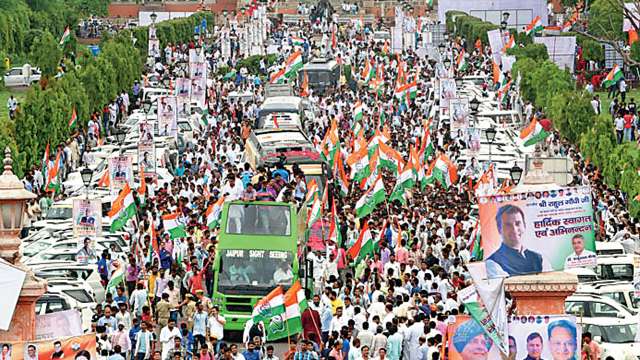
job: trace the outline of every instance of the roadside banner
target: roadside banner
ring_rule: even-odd
[[[112,193],[117,193],[123,188],[125,184],[129,184],[129,186],[133,186],[133,176],[132,161],[131,156],[127,155],[120,155],[113,157],[109,158],[109,162],[110,184]]]
[[[206,63],[202,62],[200,63],[196,63],[190,64],[191,91],[191,100],[197,102],[197,106],[201,108],[205,108],[205,102],[207,83],[206,84],[207,76],[207,68]]]
[[[508,338],[509,358],[521,359],[528,358],[553,359],[579,359],[581,351],[581,327],[576,322],[576,317],[569,315],[532,315],[530,316],[514,316],[509,318],[508,329]],[[475,320],[466,315],[455,316],[455,321],[449,324],[447,332],[449,360],[486,359],[503,359],[496,345]]]
[[[102,207],[100,199],[73,199],[73,232],[75,237],[93,237],[101,235],[102,219]]]
[[[500,28],[495,30],[487,31],[487,35],[489,43],[493,57],[493,59],[496,63],[501,64],[501,52],[504,46],[503,39]]]
[[[159,136],[177,136],[178,129],[177,128],[177,100],[175,96],[162,96],[158,98],[157,110],[158,116],[158,132]]]
[[[476,155],[480,152],[481,138],[481,129],[473,127],[467,128],[467,137],[466,142],[467,146],[467,150],[470,155]]]
[[[468,98],[457,98],[449,100],[449,113],[450,133],[452,138],[459,138],[464,139],[466,131],[469,127],[469,121],[470,107]]]
[[[161,52],[160,51],[160,41],[157,39],[152,39],[150,38],[148,42],[148,56],[153,58],[157,58],[160,57]]]
[[[491,278],[561,270],[579,267],[591,267],[596,265],[594,224],[591,192],[588,186],[541,191],[514,193],[503,195],[484,196],[478,198],[482,246],[487,275]]]
[[[70,337],[24,342],[12,342],[0,343],[0,346],[9,348],[9,355],[5,358],[14,360],[25,359],[38,359],[42,360],[59,358],[60,359],[91,360],[97,360],[96,351],[96,335],[93,333],[80,336]]]
[[[41,315],[36,315],[36,340],[40,340],[57,339],[66,337],[81,336],[83,335],[81,316],[80,312],[76,309],[72,309]]]
[[[472,319],[476,321],[478,325],[480,325],[486,334],[503,354],[508,355],[508,349],[506,327],[499,329],[493,320],[491,315],[485,306],[476,289],[476,285],[472,285],[458,291],[458,298],[461,303],[464,304],[466,310],[470,315]],[[506,324],[506,312],[503,312],[502,314]],[[497,290],[502,290],[502,287],[498,287]],[[502,279],[495,279],[500,281]],[[505,310],[503,306],[503,311]]]

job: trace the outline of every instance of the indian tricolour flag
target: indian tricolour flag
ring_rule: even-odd
[[[62,46],[65,44],[70,40],[71,34],[69,26],[67,26],[64,31],[59,42],[59,45]]]
[[[112,204],[111,209],[108,214],[112,221],[110,228],[110,232],[115,232],[123,228],[129,219],[136,215],[136,208],[133,195],[130,186],[126,182],[123,188]]]
[[[506,84],[506,79],[498,64],[493,60],[492,68],[493,72],[493,77],[494,87],[496,83],[497,84],[500,84],[501,87],[505,82]]]
[[[319,191],[318,185],[315,179],[311,179],[311,180],[308,185],[305,199],[305,203],[309,203],[314,198],[318,197]]]
[[[502,53],[507,53],[507,50],[513,48],[515,45],[515,40],[513,34],[512,34],[507,42],[502,49]]]
[[[321,158],[325,161],[329,162],[330,166],[333,166],[335,161],[336,155],[339,151],[340,147],[338,127],[336,118],[332,121],[331,128],[327,132],[321,144]]]
[[[267,333],[271,332],[274,333],[286,331],[286,327],[284,315],[285,315],[284,296],[282,288],[278,286],[268,294],[257,302],[252,313],[252,319],[254,323],[264,322]]]
[[[305,39],[298,37],[296,37],[292,36],[291,39],[293,45],[296,46],[303,46],[305,42]]]
[[[396,182],[389,199],[391,201],[395,200],[399,200],[401,203],[405,203],[404,195],[407,189],[412,188],[415,184],[416,176],[416,170],[414,166],[413,162],[411,158],[409,158],[404,167],[397,177]]]
[[[354,121],[361,121],[363,117],[364,113],[364,107],[361,101],[358,101],[354,106],[352,110]]]
[[[285,69],[280,69],[280,70],[274,73],[270,76],[270,83],[273,84],[280,84],[284,82],[285,78]]]
[[[310,229],[315,223],[316,222],[320,220],[322,215],[322,203],[320,199],[316,196],[313,201],[311,208],[309,210],[307,221],[307,228]]]
[[[538,120],[534,117],[529,125],[522,130],[520,134],[520,138],[524,140],[524,145],[527,146],[534,145],[539,142],[542,141],[551,134],[552,129],[552,125],[550,119],[544,119]]]
[[[396,175],[402,166],[403,162],[402,157],[399,152],[398,152],[390,146],[385,143],[381,141],[378,143],[379,159],[379,164],[378,166],[386,168],[392,172]]]
[[[77,115],[75,105],[72,110],[72,112],[68,125],[70,129],[74,127],[77,121]]]
[[[369,156],[368,151],[366,147],[361,147],[359,150],[351,154],[347,159],[347,163],[351,169],[351,173],[350,175],[351,179],[355,181],[359,181],[365,178],[370,175],[371,171],[369,164]]]
[[[210,205],[206,211],[206,216],[208,228],[211,229],[215,228],[219,225],[220,217],[225,199],[223,195],[214,203]]]
[[[353,246],[347,251],[347,255],[357,263],[361,261],[368,255],[373,255],[377,250],[379,245],[377,241],[374,242],[374,240],[370,230],[369,231],[368,222],[365,222],[357,240]]]
[[[378,176],[373,186],[369,188],[357,202],[356,205],[356,217],[361,218],[370,214],[374,211],[378,204],[384,202],[386,194],[383,182],[381,176]]]
[[[458,55],[456,62],[457,67],[456,67],[458,72],[464,72],[468,68],[468,64],[465,57],[465,52],[463,48]]]
[[[340,195],[343,197],[347,196],[349,192],[349,180],[343,165],[342,156],[339,154],[336,158],[334,172],[334,178],[336,179],[336,183],[338,187]]]
[[[332,200],[331,213],[331,220],[329,232],[328,240],[333,241],[338,247],[341,246],[342,241],[340,227],[338,223],[338,213],[336,209],[335,196]]]
[[[603,86],[607,88],[619,83],[617,82],[624,78],[624,75],[622,71],[617,64],[614,64],[613,68],[611,70],[607,75],[604,81],[603,82]]]
[[[295,282],[283,296],[284,312],[284,316],[272,318],[268,323],[264,322],[267,329],[267,341],[273,341],[296,334],[301,333],[303,329],[301,320],[302,306],[301,301],[307,302],[306,301],[303,290],[298,281]],[[280,320],[283,320],[284,324],[280,325]],[[300,299],[298,292],[301,291],[301,297]]]
[[[124,266],[120,266],[113,272],[111,277],[108,282],[106,288],[106,293],[110,293],[114,294],[117,287],[124,282],[125,279]]]
[[[425,132],[421,140],[421,147],[419,153],[419,160],[423,163],[427,163],[428,158],[433,154],[435,149],[430,137],[430,129],[426,126]]]
[[[183,223],[179,222],[179,218],[180,214],[178,213],[172,213],[174,214],[163,215],[162,217],[164,228],[170,235],[171,239],[187,237],[185,226]]]
[[[298,71],[303,67],[302,52],[300,51],[296,51],[287,59],[286,64],[285,76],[288,78],[296,77]]]
[[[45,192],[49,192],[51,191],[56,194],[61,191],[61,183],[59,175],[59,169],[60,163],[61,151],[58,151],[56,156],[55,161],[51,169],[47,169],[47,175],[45,188]]]
[[[365,65],[362,72],[361,77],[366,85],[367,84],[368,84],[371,79],[373,79],[374,75],[376,74],[375,72],[375,68],[370,64],[370,60],[367,58]]]
[[[525,30],[527,35],[530,35],[535,34],[543,30],[544,28],[542,21],[540,16],[536,16],[532,21],[531,23],[526,26]]]
[[[450,159],[446,155],[442,154],[430,165],[427,175],[430,183],[436,181],[440,182],[442,186],[446,189],[457,181],[458,177],[456,165],[452,163]]]
[[[367,148],[370,156],[376,151],[380,143],[384,143],[388,142],[389,138],[388,134],[379,131],[379,129],[376,129],[374,135],[369,141],[367,144]]]

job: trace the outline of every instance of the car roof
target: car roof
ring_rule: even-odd
[[[625,318],[603,317],[584,317],[578,319],[578,322],[583,324],[603,326],[620,325],[637,325],[637,321],[633,319]]]

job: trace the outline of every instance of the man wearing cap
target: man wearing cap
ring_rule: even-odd
[[[492,345],[491,339],[486,336],[480,325],[475,320],[471,319],[458,326],[452,339],[455,350],[459,353],[462,360],[473,360],[488,359],[489,351]]]

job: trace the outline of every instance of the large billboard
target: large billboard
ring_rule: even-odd
[[[514,316],[509,318],[508,331],[508,346],[511,358],[520,359],[555,359],[572,360],[579,359],[581,351],[581,328],[576,322],[576,317],[569,315],[532,315],[530,316]],[[502,358],[495,344],[482,328],[477,321],[466,315],[455,316],[455,322],[448,326],[448,360],[482,360],[498,359]],[[515,357],[511,354],[515,353]]]
[[[596,265],[594,224],[591,191],[588,186],[549,190],[480,197],[478,202],[481,228],[482,246],[487,273],[489,278],[535,273]]]

